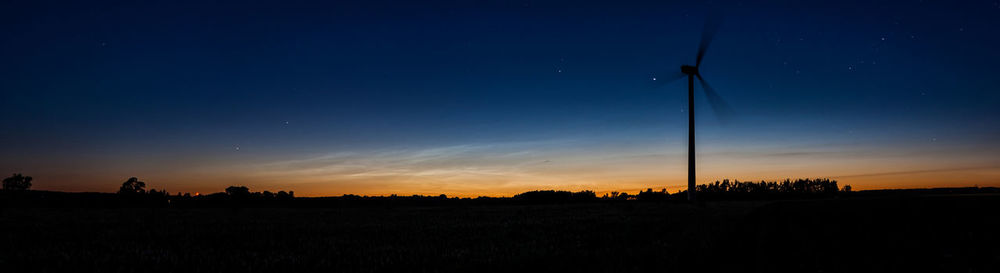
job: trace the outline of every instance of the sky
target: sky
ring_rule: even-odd
[[[256,191],[294,190],[298,196],[418,194],[460,196],[509,196],[523,191],[544,189],[636,192],[646,188],[681,190],[687,180],[687,82],[682,80],[661,84],[684,64],[693,64],[706,18],[713,17],[720,26],[699,70],[707,81],[733,108],[733,118],[725,122],[713,113],[698,84],[695,99],[698,183],[727,179],[756,180],[830,177],[857,189],[1000,186],[1000,7],[999,1],[661,1],[657,3],[621,1],[79,1],[15,1],[0,2],[0,172],[32,175],[37,190],[114,192],[128,177],[137,177],[150,187],[175,192],[218,192],[230,185],[245,185]]]

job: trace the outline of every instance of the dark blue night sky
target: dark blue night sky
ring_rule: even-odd
[[[687,93],[683,79],[654,89],[652,77],[670,77],[683,64],[693,64],[706,15],[718,14],[722,24],[705,58],[701,73],[736,111],[733,121],[720,124],[699,91],[697,102],[700,183],[729,178],[758,180],[803,177],[831,177],[860,188],[1000,185],[1000,23],[1000,1],[984,1],[732,1],[657,3],[606,1],[332,1],[325,3],[290,1],[192,1],[88,2],[8,1],[0,4],[0,98],[4,102],[0,112],[0,170],[35,176],[38,189],[77,191],[112,191],[129,176],[139,176],[153,187],[176,191],[218,191],[228,185],[241,184],[257,189],[293,189],[305,195],[392,194],[506,195],[532,189],[634,190],[655,187],[677,188],[686,182]]]

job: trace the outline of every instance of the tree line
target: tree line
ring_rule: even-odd
[[[271,206],[289,202],[295,198],[294,191],[280,191],[276,192],[266,191],[259,192],[251,191],[247,186],[229,186],[224,191],[205,195],[176,192],[175,196],[164,190],[151,189],[146,192],[146,183],[135,177],[131,177],[122,184],[117,194],[122,201],[130,205],[189,207],[233,205],[244,206]]]
[[[655,190],[651,188],[633,193],[614,191],[601,195],[589,190],[579,191],[538,190],[525,192],[509,197],[449,197],[443,194],[430,196],[418,195],[363,196],[347,194],[341,196],[296,198],[294,191],[254,191],[245,186],[237,185],[226,187],[223,191],[209,194],[173,193],[160,189],[148,189],[147,183],[135,177],[127,178],[116,193],[73,193],[30,190],[34,181],[31,176],[16,173],[3,179],[3,189],[0,193],[0,206],[29,206],[156,207],[318,207],[425,206],[568,203],[637,201],[672,202],[686,202],[687,191],[683,190],[671,193],[664,189]],[[815,198],[827,198],[847,195],[896,194],[919,193],[977,193],[1000,192],[998,188],[949,188],[939,189],[885,190],[853,192],[850,185],[841,187],[836,180],[824,178],[812,179],[788,179],[777,181],[757,181],[723,180],[696,186],[698,200],[708,201],[717,200],[761,200]]]
[[[289,199],[294,198],[294,191],[279,191],[275,193],[270,191],[256,192],[251,192],[249,188],[245,186],[229,186],[222,192],[206,195],[210,197],[214,196],[217,198],[224,196],[230,199],[237,200],[260,200],[283,199]],[[135,177],[131,177],[122,184],[117,193],[122,196],[162,196],[167,197],[172,196],[166,191],[153,189],[146,191],[146,183]],[[185,193],[182,195],[179,191],[175,197],[179,197],[192,198],[191,193]],[[195,195],[200,197],[200,194]]]
[[[221,206],[275,206],[287,204],[295,198],[294,191],[280,191],[276,192],[266,191],[251,191],[247,186],[231,186],[220,192],[206,195],[176,192],[173,196],[167,190],[147,189],[147,183],[135,177],[131,177],[124,181],[116,193],[73,193],[30,190],[32,185],[33,178],[19,173],[15,173],[8,177],[3,179],[3,186],[0,192],[0,206],[75,206],[80,205],[98,207],[208,207]]]
[[[712,183],[696,185],[695,190],[698,200],[729,200],[766,199],[815,198],[833,197],[853,192],[849,184],[839,189],[837,181],[825,178],[808,179],[786,179],[782,181],[761,181],[757,182],[733,180],[726,179]],[[672,194],[663,189],[656,191],[650,188],[633,195],[623,192],[612,192],[604,196],[605,199],[654,201],[661,200],[687,200],[687,190],[682,190]]]
[[[416,204],[441,205],[456,201],[470,203],[562,203],[633,200],[646,201],[683,201],[687,199],[687,190],[670,193],[664,188],[657,191],[650,188],[633,194],[614,191],[599,197],[595,192],[587,190],[575,192],[568,191],[546,190],[529,191],[508,197],[449,198],[445,195],[431,196],[414,195],[410,196],[362,196],[346,194],[339,197],[321,197],[299,202],[310,206],[326,204],[347,205],[367,204],[380,205],[403,205]],[[147,184],[136,177],[131,177],[122,183],[116,195],[122,205],[149,206],[219,206],[224,205],[263,206],[282,204],[288,205],[295,198],[294,191],[253,191],[245,186],[228,186],[224,191],[205,195],[178,192],[172,196],[167,190],[147,189]],[[780,181],[761,181],[757,182],[733,180],[726,179],[712,183],[697,185],[696,189],[698,198],[702,200],[767,199],[832,197],[841,194],[851,192],[851,186],[838,187],[838,181],[825,178],[787,180]],[[8,192],[27,191],[32,185],[32,177],[16,173],[3,180],[3,189]]]

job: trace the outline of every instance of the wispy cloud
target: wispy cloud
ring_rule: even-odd
[[[505,195],[533,189],[596,190],[619,190],[652,187],[671,187],[684,184],[686,169],[685,150],[666,143],[635,142],[626,144],[574,139],[519,142],[473,143],[432,147],[409,147],[345,151],[307,158],[259,163],[234,170],[244,175],[247,180],[274,188],[291,188],[314,195],[323,195],[347,193],[380,195],[398,193],[402,194]],[[699,178],[704,181],[727,178],[736,178],[753,180],[795,177],[819,177],[823,174],[848,174],[828,176],[856,185],[881,185],[894,182],[879,178],[885,176],[998,169],[1000,165],[982,166],[982,159],[944,154],[932,158],[924,155],[935,150],[917,150],[847,149],[833,145],[816,147],[804,146],[758,147],[754,146],[706,147],[699,158]],[[964,168],[976,162],[979,167]]]
[[[257,166],[261,174],[300,175],[330,178],[385,177],[435,177],[441,179],[446,179],[463,176],[510,175],[523,167],[545,160],[540,152],[534,150],[543,143],[508,143],[506,144],[472,144],[437,147],[384,150],[365,152],[341,152],[313,158],[265,163]]]
[[[317,157],[264,163],[254,166],[252,176],[262,180],[284,179],[300,185],[304,184],[366,188],[374,187],[405,188],[411,192],[438,190],[459,191],[466,189],[470,191],[501,191],[505,188],[539,188],[593,183],[615,179],[638,177],[649,179],[651,172],[662,172],[662,168],[649,167],[663,163],[649,160],[664,157],[650,152],[648,146],[640,145],[627,149],[617,146],[611,149],[575,140],[551,140],[547,141],[470,144],[435,147],[388,149],[372,151],[339,152]]]

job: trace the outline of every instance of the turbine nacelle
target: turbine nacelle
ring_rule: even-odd
[[[692,75],[698,75],[698,69],[696,66],[682,65],[681,68],[681,72],[685,74]]]
[[[683,78],[683,75],[687,75],[688,79],[688,169],[688,199],[694,202],[695,198],[696,185],[695,136],[695,120],[694,85],[696,80],[701,84],[709,103],[720,119],[724,119],[727,114],[731,112],[728,106],[725,102],[708,84],[700,74],[699,68],[702,63],[706,51],[718,27],[718,23],[713,20],[706,20],[694,65],[681,65],[681,74],[675,74],[677,79]]]

